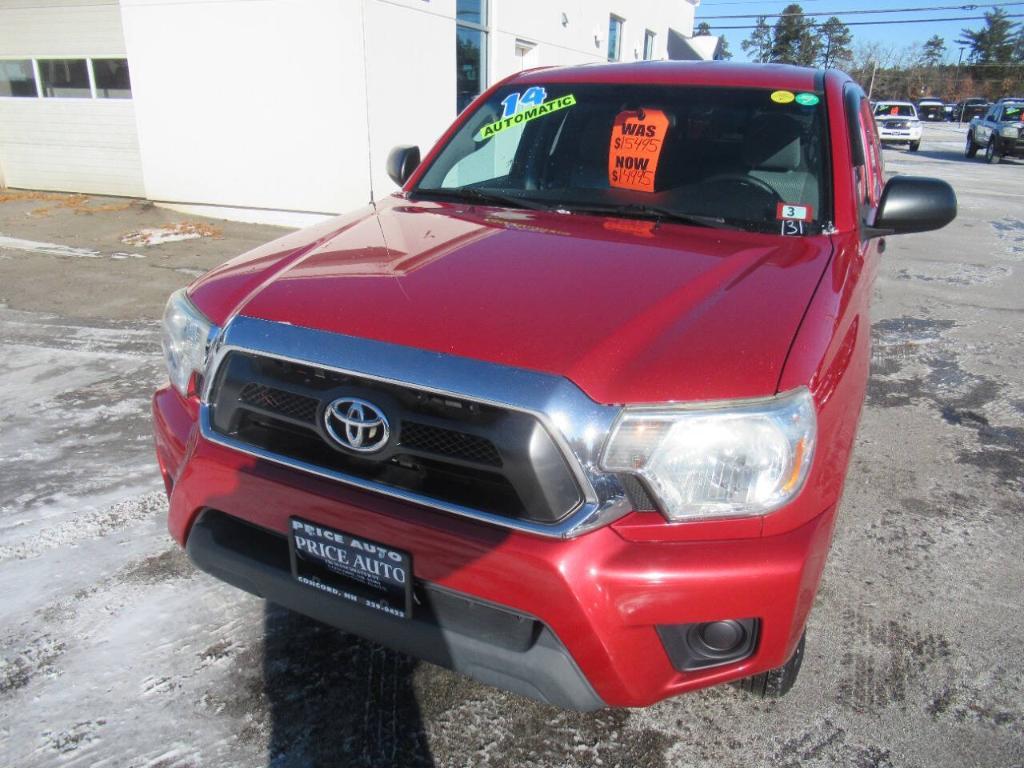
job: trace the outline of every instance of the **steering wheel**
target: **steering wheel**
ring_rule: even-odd
[[[766,182],[759,178],[743,174],[733,173],[718,175],[706,180],[704,184],[713,184],[725,182],[729,182],[744,186],[748,186],[768,194],[772,197],[774,202],[784,202],[780,194]]]

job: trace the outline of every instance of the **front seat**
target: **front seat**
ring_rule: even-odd
[[[748,169],[748,175],[756,178],[772,187],[780,196],[784,202],[815,206],[818,200],[818,185],[815,176],[807,168],[801,139],[803,128],[801,121],[791,115],[767,113],[761,116],[745,134],[743,146],[743,159]]]

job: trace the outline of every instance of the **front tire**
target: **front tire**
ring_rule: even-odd
[[[737,687],[756,697],[763,698],[781,698],[792,688],[798,676],[802,663],[805,648],[806,630],[800,640],[792,656],[783,666],[736,682]]]
[[[908,148],[910,152],[917,152],[920,147],[920,141],[909,142]]]
[[[969,131],[966,138],[965,157],[970,158],[974,158],[976,155],[978,150],[978,146],[974,141],[973,136]]]
[[[992,137],[985,149],[985,160],[990,164],[996,164],[1000,162],[1001,157],[998,151],[995,138]]]

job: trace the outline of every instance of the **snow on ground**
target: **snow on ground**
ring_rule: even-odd
[[[127,233],[120,238],[121,242],[125,244],[144,247],[207,237],[220,237],[220,230],[208,225],[186,222],[167,226],[144,228]]]
[[[196,742],[204,718],[173,711],[201,712],[211,667],[221,663],[234,631],[261,629],[262,613],[255,601],[205,579],[183,590],[180,584],[196,576],[165,530],[166,503],[151,447],[148,395],[164,379],[157,328],[120,325],[88,327],[49,316],[0,309],[0,393],[0,628],[0,766],[220,764],[216,743],[225,733]],[[189,722],[187,731],[152,738],[155,723]],[[236,605],[253,607],[242,619],[230,617]],[[199,674],[205,681],[201,690],[189,684]]]
[[[79,248],[63,245],[29,240],[0,235],[0,250],[4,249],[20,251],[30,253],[43,254],[64,257],[91,258],[102,258],[103,254],[99,250],[84,248]],[[129,258],[144,258],[144,254],[138,254],[122,252],[109,253],[109,259],[122,260]]]

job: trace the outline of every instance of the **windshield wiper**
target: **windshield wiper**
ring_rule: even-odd
[[[737,230],[745,230],[737,225],[726,223],[725,218],[676,211],[671,209],[645,204],[613,204],[573,203],[564,205],[569,211],[587,213],[605,213],[652,218],[658,221],[665,220],[670,220],[675,222],[720,229]]]
[[[535,210],[551,210],[554,205],[528,198],[480,189],[473,187],[461,187],[457,188],[418,188],[412,191],[411,195],[429,198],[447,198],[487,205],[507,206]]]

